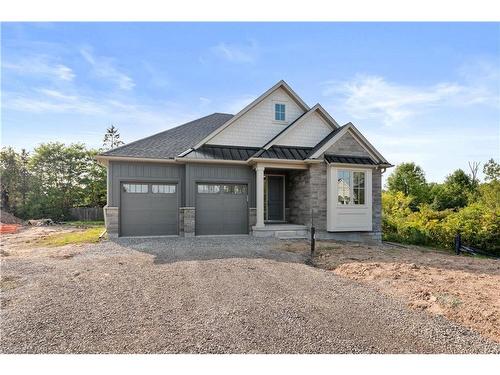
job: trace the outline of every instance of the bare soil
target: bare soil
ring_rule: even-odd
[[[1,279],[0,352],[5,353],[500,353],[500,345],[461,325],[453,323],[442,316],[430,315],[420,309],[410,309],[403,301],[356,280],[305,264],[308,255],[306,242],[285,244],[276,240],[250,237],[122,239],[91,244],[44,248],[33,245],[37,239],[55,232],[79,230],[66,227],[27,228],[20,236],[2,236]],[[361,247],[358,252],[345,250],[350,258],[363,251]],[[335,250],[324,249],[327,255]],[[294,251],[283,251],[282,246]]]
[[[367,284],[386,294],[402,299],[412,308],[425,311],[434,315],[439,315],[474,330],[496,342],[500,342],[500,260],[470,257],[462,255],[458,256],[450,252],[424,248],[416,246],[399,247],[388,245],[374,246],[346,243],[319,242],[314,261],[315,266],[328,270],[332,270],[335,274]],[[289,243],[284,245],[289,251],[302,251],[307,244]]]

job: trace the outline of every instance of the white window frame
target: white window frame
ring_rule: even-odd
[[[338,189],[337,192],[337,205],[342,207],[347,206],[365,206],[367,203],[367,187],[366,189],[367,181],[367,174],[365,170],[356,169],[348,168],[344,168],[338,167],[336,173],[337,189],[338,187],[338,173],[345,171],[350,173],[349,188],[349,192],[350,200],[348,204],[341,204],[338,200]],[[356,204],[354,198],[354,173],[364,173],[364,204]]]
[[[274,123],[284,124],[287,123],[287,117],[288,119],[287,112],[287,105],[289,104],[283,101],[272,101],[272,114],[273,118],[272,118]],[[284,120],[277,120],[276,117],[276,106],[277,104],[285,106],[284,107]]]
[[[327,230],[333,232],[372,231],[372,168],[360,167],[353,167],[330,164],[327,168]],[[347,170],[351,172],[351,183],[350,190],[352,195],[353,189],[352,181],[353,177],[353,172],[365,172],[365,204],[339,204],[338,200],[337,181],[338,183],[337,172],[343,170]]]

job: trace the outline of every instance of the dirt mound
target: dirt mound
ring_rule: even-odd
[[[18,218],[11,214],[3,210],[0,210],[0,222],[4,224],[23,224],[23,220]]]

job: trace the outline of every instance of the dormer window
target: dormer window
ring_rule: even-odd
[[[277,103],[275,105],[275,120],[278,121],[285,121],[285,104],[281,104]]]

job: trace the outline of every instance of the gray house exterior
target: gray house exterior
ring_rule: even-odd
[[[351,123],[341,126],[318,104],[310,108],[284,81],[280,81],[254,101],[235,115],[216,113],[106,152],[97,157],[98,161],[107,167],[107,205],[104,210],[107,231],[110,236],[172,236],[237,235],[273,236],[283,238],[306,237],[310,226],[316,227],[317,238],[326,238],[361,241],[381,241],[381,174],[391,166]]]

